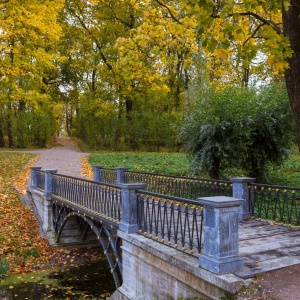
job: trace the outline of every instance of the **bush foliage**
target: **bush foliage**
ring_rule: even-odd
[[[258,89],[230,87],[220,91],[211,88],[201,89],[196,96],[188,102],[188,112],[185,117],[181,131],[181,137],[184,143],[184,147],[189,155],[191,163],[191,170],[195,174],[205,171],[209,172],[211,178],[220,178],[225,171],[231,168],[238,168],[244,171],[244,175],[255,177],[259,182],[265,178],[269,164],[280,165],[288,155],[294,137],[293,130],[293,123],[285,87],[277,85],[268,85]]]

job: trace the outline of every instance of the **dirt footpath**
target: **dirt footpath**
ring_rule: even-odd
[[[239,300],[300,300],[300,264],[291,266],[272,271],[262,274],[255,279],[253,279],[252,284],[245,289],[240,292],[237,298]]]
[[[43,170],[48,169],[57,169],[59,174],[71,176],[84,178],[82,167],[82,158],[89,155],[88,153],[84,153],[80,151],[75,143],[71,139],[67,138],[56,137],[53,143],[53,147],[49,149],[43,150],[26,151],[26,152],[41,155],[35,165],[36,166],[42,167]]]

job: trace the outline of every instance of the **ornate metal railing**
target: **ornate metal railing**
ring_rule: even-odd
[[[117,170],[112,168],[104,168],[100,171],[102,171],[102,174],[103,182],[107,184],[116,185],[117,183]]]
[[[71,206],[74,208],[79,208],[96,217],[98,216],[114,223],[119,224],[121,219],[121,189],[115,186],[111,185],[67,176],[55,174],[52,174],[52,197],[62,201],[66,204]]]
[[[250,190],[250,198],[252,210],[252,214],[261,219],[269,220],[280,223],[298,226],[300,225],[300,188],[259,184],[252,183],[248,185]]]
[[[36,170],[37,182],[37,189],[43,191],[45,188],[45,172],[40,170]]]
[[[184,252],[194,255],[199,256],[201,252],[202,244],[202,235],[203,213],[202,207],[195,201],[175,197],[171,197],[149,192],[140,189],[137,194],[138,200],[138,217],[139,233],[160,242]]]
[[[138,182],[147,183],[147,190],[152,192],[177,197],[195,200],[200,197],[215,196],[232,196],[232,183],[229,181],[218,180],[214,180],[199,178],[187,177],[171,176],[163,175],[141,172],[125,171],[125,181],[129,183],[130,182]]]

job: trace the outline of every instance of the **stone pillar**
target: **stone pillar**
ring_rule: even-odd
[[[56,173],[57,171],[58,170],[49,169],[44,171],[45,173],[45,184],[44,195],[42,205],[43,205],[43,209],[41,219],[43,223],[42,225],[44,232],[50,231],[53,229],[52,220],[52,197],[51,199],[52,193],[53,182],[52,179],[52,174]]]
[[[243,262],[239,255],[239,249],[238,218],[239,206],[243,203],[243,199],[235,199],[231,197],[221,196],[215,197],[206,197],[198,199],[199,203],[203,205],[204,209],[204,224],[203,228],[204,232],[204,240],[203,242],[204,246],[199,261],[201,267],[215,273],[220,274],[232,272],[241,269]]]
[[[58,170],[50,169],[44,171],[45,173],[45,183],[44,196],[49,197],[51,197],[52,193],[52,174],[57,173]]]
[[[136,190],[143,189],[145,189],[147,185],[146,183],[132,183],[128,184],[122,184],[118,185],[122,190],[121,194],[122,204],[122,214],[121,221],[119,227],[119,229],[129,234],[132,233],[137,233],[139,230],[137,217],[138,211],[137,213],[138,206],[137,199]]]
[[[126,177],[124,172],[130,169],[126,167],[118,167],[116,168],[117,174],[117,184],[121,184],[126,183]]]
[[[93,180],[102,183],[100,182],[104,182],[103,173],[103,168],[105,168],[101,165],[97,165],[93,166]]]
[[[31,167],[30,174],[30,189],[32,189],[33,190],[37,188],[37,172],[35,171],[43,169],[40,167]]]
[[[250,192],[248,186],[249,183],[251,183],[255,182],[255,178],[252,178],[243,177],[239,178],[231,178],[231,180],[233,184],[233,198],[238,199],[242,199],[244,200],[242,204],[239,209],[239,220],[247,220],[251,218],[253,209],[250,204]]]

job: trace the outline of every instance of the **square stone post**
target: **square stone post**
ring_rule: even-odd
[[[32,189],[33,190],[37,188],[37,172],[35,171],[40,170],[43,168],[41,167],[31,167],[30,170],[30,189]]]
[[[233,199],[232,197],[220,196],[215,197],[206,197],[198,199],[199,203],[203,205],[204,209],[204,225],[203,229],[204,233],[204,246],[199,260],[199,264],[201,267],[218,274],[222,274],[232,272],[241,269],[243,262],[239,255],[238,215],[239,207],[243,201],[242,199]]]
[[[44,171],[45,173],[45,186],[43,200],[42,205],[43,209],[42,210],[42,214],[41,218],[43,223],[42,225],[43,229],[45,232],[50,231],[53,229],[52,222],[52,199],[51,199],[53,188],[52,174],[56,174],[57,170],[49,169]]]
[[[119,227],[119,229],[129,234],[132,233],[136,233],[139,231],[138,220],[138,204],[137,199],[136,190],[143,189],[145,189],[147,185],[146,183],[132,183],[128,184],[124,184],[118,185],[122,190],[121,194],[122,204],[122,214],[121,221]]]
[[[124,172],[130,169],[126,167],[118,167],[116,168],[117,174],[117,184],[122,184],[127,182],[126,177]]]
[[[105,168],[101,165],[96,165],[94,166],[93,167],[93,180],[101,183],[104,182],[103,173],[103,168]]]
[[[49,197],[51,197],[52,193],[52,174],[58,173],[56,172],[59,170],[50,169],[48,169],[44,171],[45,173],[45,183],[44,196]]]
[[[233,184],[233,193],[232,197],[238,199],[242,199],[244,200],[242,204],[239,209],[239,220],[247,220],[251,218],[253,209],[250,204],[250,192],[248,186],[249,183],[251,183],[255,182],[255,178],[239,177],[241,178],[231,178],[231,180]]]

